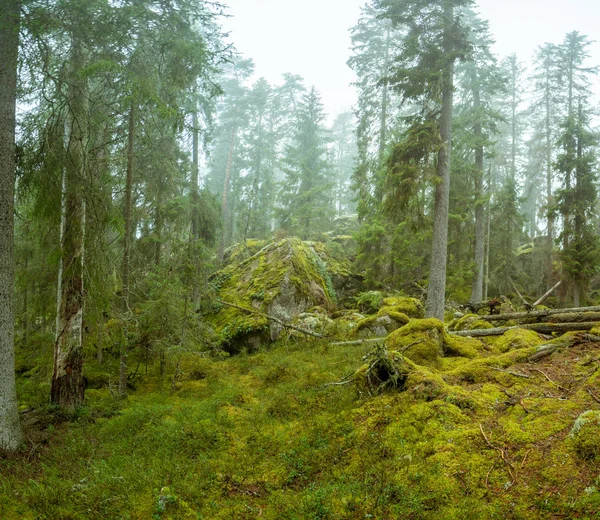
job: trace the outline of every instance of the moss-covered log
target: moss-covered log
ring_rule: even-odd
[[[592,307],[577,308],[561,309],[548,309],[528,312],[524,312],[479,316],[479,319],[489,321],[506,321],[536,318],[546,318],[550,316],[565,314],[575,314],[596,313],[600,313],[600,306],[596,306]],[[592,320],[584,320],[587,321],[594,321]]]
[[[561,333],[577,331],[590,331],[599,324],[595,322],[583,322],[581,323],[550,323],[528,324],[510,327],[505,327],[489,329],[484,329],[465,331],[457,331],[448,333],[451,335],[466,337],[479,337],[500,336],[509,331],[519,329],[531,330],[539,333],[546,334]]]

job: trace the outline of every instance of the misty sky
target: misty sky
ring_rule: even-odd
[[[304,0],[300,3],[281,0],[224,0],[232,17],[224,21],[224,28],[231,33],[231,39],[245,56],[255,60],[257,76],[263,76],[272,83],[278,83],[282,73],[289,72],[302,75],[309,86],[314,84],[321,93],[328,113],[334,114],[352,106],[355,101],[355,93],[350,84],[353,80],[353,74],[346,64],[350,51],[349,28],[356,23],[363,0]],[[536,47],[546,42],[560,43],[567,32],[578,30],[593,40],[600,39],[600,0],[478,0],[479,11],[490,23],[491,32],[497,40],[495,51],[502,57],[514,52],[518,54],[520,61],[528,64]],[[600,43],[592,46],[592,64],[600,64]]]

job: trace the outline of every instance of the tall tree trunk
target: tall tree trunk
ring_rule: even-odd
[[[191,230],[190,259],[193,267],[192,290],[192,305],[197,307],[199,300],[199,290],[198,277],[200,257],[199,256],[200,239],[199,218],[199,207],[200,203],[199,196],[199,134],[197,106],[195,106],[192,117],[193,119],[193,142],[192,159],[191,186]]]
[[[67,136],[66,164],[64,169],[62,231],[61,248],[62,252],[59,294],[57,305],[57,326],[51,394],[52,403],[71,410],[83,403],[84,395],[83,366],[83,334],[84,282],[83,278],[85,225],[85,204],[83,199],[84,187],[84,147],[86,115],[86,90],[85,79],[81,77],[80,73],[84,65],[84,56],[80,38],[73,37],[68,91],[69,105]]]
[[[387,80],[390,58],[391,31],[388,27],[386,34],[384,69],[382,72],[383,78],[383,86],[381,106],[381,113],[379,137],[379,167],[382,167],[385,155],[387,144],[387,125],[389,105],[389,84]]]
[[[127,391],[128,347],[128,324],[130,309],[130,271],[131,243],[133,235],[132,222],[132,212],[134,169],[134,143],[136,120],[136,115],[135,100],[132,99],[129,113],[128,130],[127,153],[127,162],[125,192],[124,209],[124,218],[125,228],[123,246],[122,279],[122,290],[124,325],[124,333],[121,341],[120,354],[119,379],[119,394],[122,398],[126,397]]]
[[[163,194],[164,188],[162,180],[159,180],[157,184],[157,196],[155,210],[154,230],[155,242],[155,252],[154,263],[157,267],[161,265],[162,258],[163,224],[164,226],[163,213]]]
[[[481,104],[479,87],[477,75],[475,72],[473,93],[474,97],[474,109],[476,113],[476,122],[474,126],[474,136],[476,144],[475,153],[475,248],[475,274],[472,287],[471,302],[476,303],[483,301],[484,270],[485,258],[485,214],[483,197],[484,171],[484,151],[482,125],[480,119]]]
[[[231,133],[230,144],[226,168],[222,201],[222,211],[223,227],[218,254],[218,258],[222,260],[225,248],[229,239],[227,231],[229,227],[229,196],[234,155],[236,138],[237,132],[237,128],[234,126]]]
[[[553,181],[552,152],[553,143],[552,141],[551,118],[551,93],[549,62],[546,70],[545,93],[545,109],[546,155],[545,159],[546,163],[546,195],[548,211],[547,220],[547,246],[548,250],[547,257],[546,277],[547,281],[547,290],[551,287],[554,275],[553,264],[554,236],[555,219],[554,212],[552,207],[554,202],[553,198],[552,179]]]
[[[433,236],[427,305],[427,316],[444,320],[446,279],[448,234],[452,140],[452,124],[454,85],[454,61],[449,61],[444,72],[444,81],[442,107],[440,118],[440,135],[442,143],[438,156],[438,181],[436,185]],[[453,50],[452,33],[454,18],[454,8],[451,0],[447,0],[444,5],[445,17],[444,51],[447,56],[451,55]]]
[[[0,450],[15,451],[23,441],[19,417],[15,381],[14,336],[14,197],[15,173],[15,140],[17,77],[20,12],[20,0],[9,0],[0,7]]]

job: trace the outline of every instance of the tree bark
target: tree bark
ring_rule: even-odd
[[[130,305],[130,271],[131,243],[133,235],[132,224],[132,212],[134,169],[134,149],[135,137],[136,115],[135,100],[132,98],[130,107],[128,125],[127,158],[124,210],[124,217],[125,229],[123,246],[122,280],[122,292],[124,324],[124,332],[120,348],[119,383],[119,394],[121,398],[126,397],[127,393],[128,343],[128,320]]]
[[[545,334],[561,333],[577,331],[589,331],[597,326],[597,322],[583,322],[581,323],[563,323],[555,324],[551,323],[531,324],[527,324],[515,326],[489,329],[481,329],[466,331],[449,332],[449,334],[464,337],[489,337],[502,335],[511,330],[521,329],[530,330],[540,333]]]
[[[9,0],[0,9],[0,450],[15,451],[21,444],[23,440],[19,417],[15,381],[14,338],[14,195],[15,173],[15,135],[18,56],[20,14],[20,0]]]
[[[448,234],[450,187],[450,179],[452,140],[452,125],[454,82],[454,62],[449,60],[444,75],[444,82],[442,108],[440,119],[440,135],[442,143],[438,156],[438,181],[436,185],[432,252],[427,304],[427,316],[444,320],[446,279]],[[446,0],[444,10],[445,21],[444,52],[447,57],[453,53],[452,29],[453,25],[454,11],[453,2]]]
[[[474,136],[476,144],[475,153],[475,246],[475,274],[472,287],[471,303],[483,301],[484,270],[485,258],[485,215],[483,197],[484,169],[484,151],[482,126],[480,118],[481,105],[480,94],[480,90],[476,73],[474,73],[474,87],[473,91],[474,101],[474,109],[476,113],[476,122],[474,126]]]
[[[61,248],[62,252],[57,311],[57,326],[51,394],[51,402],[71,411],[83,403],[84,397],[83,364],[83,331],[84,285],[83,274],[84,258],[85,220],[84,185],[85,125],[87,120],[86,107],[86,87],[85,80],[80,73],[84,65],[84,54],[80,38],[73,35],[68,92],[69,103],[66,162],[64,169],[62,231]]]
[[[233,127],[231,134],[230,143],[228,156],[225,175],[222,203],[222,210],[223,228],[219,247],[218,256],[219,260],[222,260],[225,248],[228,240],[227,233],[229,217],[229,195],[235,147],[237,128]]]

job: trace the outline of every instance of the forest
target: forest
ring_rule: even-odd
[[[538,45],[535,56],[497,56],[493,31],[474,0],[365,0],[350,33],[347,66],[355,74],[356,105],[329,114],[319,90],[286,63],[277,83],[258,76],[256,63],[224,28],[229,15],[228,0],[2,0],[0,7],[0,519],[525,519],[600,518],[600,139],[593,36],[569,29]]]

